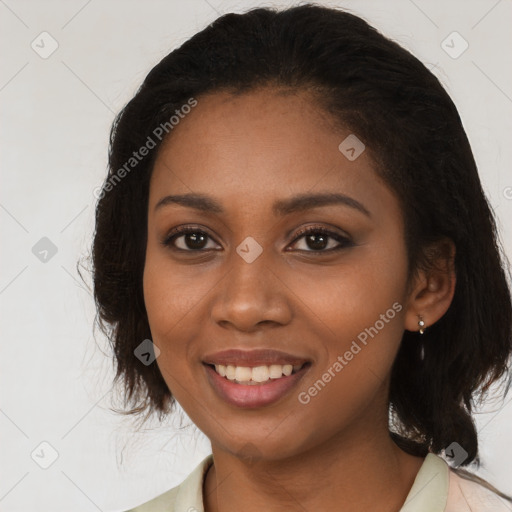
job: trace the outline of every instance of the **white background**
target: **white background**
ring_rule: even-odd
[[[101,336],[93,336],[94,308],[91,295],[76,273],[76,262],[88,254],[92,236],[95,199],[92,192],[105,176],[108,134],[115,113],[130,99],[149,70],[170,51],[226,11],[241,12],[254,5],[291,5],[291,2],[270,3],[209,0],[172,1],[82,0],[58,1],[0,0],[0,38],[3,58],[0,75],[2,185],[0,192],[0,219],[2,243],[0,274],[0,303],[2,310],[2,325],[0,433],[1,440],[0,511],[116,511],[130,508],[178,484],[209,451],[209,442],[193,427],[178,430],[177,420],[137,434],[132,421],[110,412],[112,370],[108,348]],[[371,1],[333,1],[326,4],[343,6],[362,17],[420,57],[442,81],[457,104],[472,144],[485,189],[496,212],[506,252],[512,258],[512,188],[511,157],[512,125],[511,0],[436,1],[416,0]],[[503,490],[512,494],[512,402],[509,394],[505,407],[495,399],[477,419],[485,468],[480,473]],[[457,59],[450,58],[440,43],[455,30],[469,43],[469,48]],[[59,456],[48,469],[42,469],[30,456],[43,440],[49,443]],[[30,47],[45,30],[58,42],[58,49],[45,60]],[[41,237],[49,237],[58,252],[44,264],[31,251]],[[51,448],[36,449],[40,461],[50,462]]]

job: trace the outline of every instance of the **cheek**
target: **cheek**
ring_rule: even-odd
[[[177,276],[154,250],[147,250],[143,279],[144,300],[153,342],[160,349],[160,354],[157,360],[158,366],[174,372],[173,368],[185,356],[185,345],[179,341],[184,339],[179,330],[188,324],[182,320],[193,306],[194,297],[186,294],[192,287],[182,288],[180,280]],[[166,380],[166,374],[162,372]]]
[[[361,425],[359,419],[363,418],[376,424],[386,420],[387,387],[390,373],[403,331],[399,304],[395,302],[395,309],[391,308],[383,312],[389,323],[379,319],[370,324],[355,318],[340,321],[335,332],[340,332],[338,339],[329,345],[328,356],[298,389],[296,419],[305,433],[311,433],[307,442],[313,444],[317,438],[330,435],[339,430],[340,426]]]
[[[347,266],[347,271],[338,269],[325,279],[307,283],[305,277],[301,278],[309,293],[304,300],[328,328],[328,337],[322,341],[327,348],[326,357],[322,359],[314,374],[301,386],[303,407],[313,410],[329,409],[331,403],[340,403],[339,411],[333,410],[328,415],[334,419],[339,416],[349,417],[366,406],[382,389],[389,376],[404,330],[406,271],[405,251],[398,250],[394,252],[388,247],[372,248],[360,252],[357,259]]]
[[[146,257],[143,279],[144,300],[149,322],[153,336],[161,342],[167,337],[181,338],[175,335],[189,324],[188,316],[199,304],[203,296],[207,293],[208,287],[207,276],[201,276],[199,271],[170,264],[169,258],[154,249],[148,249]]]
[[[197,385],[193,374],[198,368],[198,359],[197,348],[193,342],[197,337],[198,330],[205,322],[208,313],[204,309],[208,294],[218,281],[218,277],[210,276],[208,272],[201,272],[197,267],[172,265],[166,253],[152,248],[148,248],[143,278],[144,299],[153,343],[161,350],[156,362],[168,386],[179,401],[188,399],[180,391],[183,384],[188,389]]]
[[[345,344],[378,322],[377,329],[388,338],[393,339],[400,338],[402,326],[400,311],[404,306],[407,273],[405,255],[400,251],[392,252],[383,248],[368,247],[355,253],[353,259],[346,259],[342,265],[320,272],[316,269],[310,273],[306,271],[291,273],[286,284],[307,308],[304,314],[317,324],[324,327],[329,336],[329,345],[335,344],[337,349],[342,349]],[[381,314],[385,317],[382,321]]]
[[[183,329],[188,323],[182,319],[186,318],[186,314],[192,307],[193,297],[181,292],[179,279],[176,277],[176,273],[169,270],[168,265],[162,264],[158,257],[148,251],[146,258],[143,280],[144,300],[153,342],[160,352],[156,360],[157,365],[172,395],[180,402],[187,399],[182,394],[182,388],[189,388],[192,382],[188,364],[184,364],[187,358],[187,349]]]

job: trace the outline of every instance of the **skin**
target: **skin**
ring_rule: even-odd
[[[154,343],[162,351],[156,361],[172,394],[211,442],[215,465],[206,474],[203,491],[206,512],[285,510],[397,511],[402,506],[423,460],[406,454],[393,443],[388,434],[388,395],[390,372],[404,330],[418,331],[418,314],[429,327],[446,312],[454,294],[453,246],[446,243],[436,271],[419,272],[408,288],[403,215],[393,191],[376,175],[369,148],[351,162],[337,148],[351,132],[338,129],[305,92],[285,93],[268,87],[236,97],[220,92],[199,97],[197,107],[181,121],[161,147],[150,183],[147,250],[144,277],[144,296]],[[274,404],[251,410],[237,408],[218,397],[208,382],[202,360],[205,354],[231,348],[273,348],[311,359],[312,365],[297,387]],[[352,341],[397,302],[403,307],[308,404],[299,403],[298,394],[313,385],[351,345]],[[361,202],[371,215],[338,203],[276,217],[272,210],[273,201],[311,192],[339,192]],[[208,194],[223,205],[225,214],[202,212],[175,203],[154,209],[165,195],[193,193]],[[330,236],[325,249],[296,235],[300,227],[321,227],[350,238],[354,245],[326,253],[340,244]],[[181,252],[161,244],[172,228],[189,224],[209,235],[199,252],[186,234],[173,241]],[[264,250],[256,260],[248,264],[235,250],[250,235]]]

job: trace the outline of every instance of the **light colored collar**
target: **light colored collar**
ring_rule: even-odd
[[[448,495],[450,476],[450,472],[448,464],[440,457],[430,452],[426,457],[416,477],[412,487],[400,512],[442,512],[446,509]]]
[[[412,487],[400,512],[444,512],[447,502],[450,474],[448,465],[441,457],[430,453],[426,457],[416,477]],[[179,487],[174,507],[174,512],[204,512],[203,499],[203,485],[205,474],[213,463],[213,455],[210,454],[192,471]]]
[[[203,499],[203,482],[207,471],[213,463],[213,455],[211,454],[202,460],[183,482],[179,487],[174,507],[174,512],[204,512]]]

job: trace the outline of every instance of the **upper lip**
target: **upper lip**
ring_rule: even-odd
[[[280,365],[297,365],[309,362],[307,358],[272,349],[256,349],[252,350],[230,349],[213,353],[208,355],[203,358],[204,364],[243,366],[247,367],[268,366],[273,364]]]

